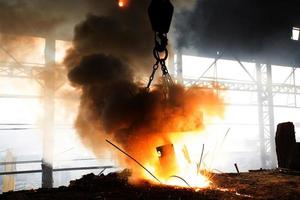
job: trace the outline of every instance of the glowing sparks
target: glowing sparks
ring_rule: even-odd
[[[199,173],[197,166],[198,158],[201,153],[201,148],[199,148],[199,139],[200,132],[181,132],[179,133],[174,133],[172,138],[170,139],[174,145],[174,148],[176,156],[176,167],[171,169],[168,167],[173,165],[169,163],[167,170],[160,170],[161,166],[161,162],[158,161],[157,155],[149,159],[149,163],[145,166],[160,179],[164,184],[169,185],[181,187],[208,188],[211,184],[209,176],[204,174]],[[149,180],[153,179],[147,173],[143,173],[142,176]],[[190,157],[190,160],[186,158],[187,150]],[[181,148],[186,148],[185,153]]]

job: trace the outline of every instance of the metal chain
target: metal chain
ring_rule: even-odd
[[[156,72],[157,68],[158,70],[159,65],[159,61],[155,61],[157,62],[153,65],[152,70],[152,72],[149,78],[149,79],[146,89],[149,90],[152,82],[154,78],[154,76]]]
[[[163,90],[165,98],[169,97],[168,96],[170,86],[173,85],[173,82],[171,77],[169,73],[166,65],[165,62],[167,60],[168,56],[168,52],[167,47],[166,49],[168,39],[166,34],[155,33],[155,46],[153,50],[153,54],[155,59],[156,59],[156,63],[153,65],[153,69],[148,82],[146,89],[149,90],[152,82],[154,78],[156,72],[160,64],[163,80]]]
[[[169,90],[172,85],[173,85],[173,81],[169,73],[168,74],[168,70],[165,64],[165,61],[161,61],[160,64],[161,64],[161,68],[163,75],[162,74],[163,80],[163,91],[164,99],[168,99],[169,94]]]

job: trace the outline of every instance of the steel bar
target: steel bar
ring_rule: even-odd
[[[0,165],[4,165],[19,164],[29,164],[36,163],[40,163],[43,161],[39,160],[30,160],[26,161],[21,161],[7,162],[0,162]]]
[[[198,168],[198,172],[200,172],[201,165],[204,151],[205,145],[206,144],[203,144],[202,149],[202,150],[201,154]]]
[[[258,82],[255,80],[255,79],[246,68],[242,63],[237,57],[233,56],[234,58],[239,64],[242,68],[247,74],[254,83]]]
[[[41,160],[26,160],[28,161],[23,161],[7,162],[0,162],[0,165],[4,165],[17,164],[25,164],[40,163],[43,161]],[[83,161],[94,161],[98,159],[94,158],[82,158],[84,159],[79,159],[63,160],[55,160],[53,161],[60,162],[68,162]]]
[[[6,94],[0,94],[0,98],[16,98],[31,99],[36,99],[41,98],[44,96],[36,95],[22,95]]]
[[[223,55],[223,53],[222,53],[216,58],[215,59],[213,63],[211,63],[211,65],[196,79],[198,80],[193,80],[196,82],[200,80],[210,69],[210,68],[214,66],[217,62]]]
[[[221,143],[221,148],[222,148],[225,140],[231,128],[227,128],[229,129],[227,130]]]
[[[103,168],[98,175],[98,176],[102,175],[107,168]]]
[[[177,178],[181,180],[189,187],[191,187],[187,181],[181,177],[176,175],[173,175],[168,178]]]
[[[53,169],[53,172],[64,171],[72,171],[85,170],[102,169],[114,168],[114,166],[94,166],[90,167],[83,167],[67,168],[63,168]],[[0,172],[0,176],[3,175],[10,175],[23,174],[38,173],[42,173],[42,170],[26,170],[24,171],[18,171],[4,172]]]
[[[0,48],[10,57],[15,61],[15,63],[19,65],[19,67],[23,67],[21,63],[15,58],[17,57],[15,57],[5,48],[1,45],[0,44]]]
[[[238,168],[237,163],[234,163],[235,168],[238,174],[240,174],[240,172]]]
[[[0,131],[10,131],[23,130],[29,130],[38,129],[36,128],[0,128]]]
[[[132,159],[134,161],[147,172],[156,180],[160,183],[162,183],[158,178],[145,167],[138,161],[130,155],[120,148],[108,140],[106,138],[106,142],[108,143],[117,149],[128,157]]]
[[[84,167],[68,168],[63,168],[53,169],[54,172],[61,171],[69,171],[84,170],[88,170],[97,169],[101,169],[114,168],[114,166],[94,166],[90,167]]]

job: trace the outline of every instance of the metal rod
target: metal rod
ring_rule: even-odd
[[[43,161],[41,160],[29,160],[25,161],[21,161],[7,162],[0,162],[0,166],[3,165],[19,164],[27,164],[36,163],[40,163]],[[98,159],[94,158],[80,158],[82,159],[78,159],[62,160],[56,160],[54,161],[61,162],[68,162],[83,161],[93,161]]]
[[[187,186],[191,187],[187,181],[181,177],[176,175],[173,175],[168,178],[177,178],[183,181]]]
[[[106,138],[106,142],[110,144],[124,154],[128,157],[132,159],[134,161],[147,172],[156,180],[160,183],[162,183],[158,178],[145,167],[138,161],[130,155],[120,148],[108,140]]]
[[[292,70],[293,74],[293,80],[294,94],[294,105],[297,106],[297,97],[296,82],[296,77],[295,73],[296,67],[293,67],[293,72]]]
[[[13,131],[26,130],[31,130],[36,129],[38,128],[0,128],[0,131]]]
[[[23,67],[21,63],[15,58],[17,57],[15,57],[5,48],[1,45],[0,44],[0,48],[10,57],[14,60],[17,65],[20,65],[17,67]]]
[[[30,160],[26,161],[21,161],[7,162],[0,162],[0,165],[4,165],[19,164],[27,164],[36,163],[40,163],[43,161],[39,160]]]
[[[228,128],[228,129],[223,139],[223,141],[224,141],[228,134],[231,128]]]
[[[85,167],[69,168],[63,168],[53,169],[54,172],[59,171],[69,171],[80,170],[84,170],[97,169],[101,169],[114,168],[114,166],[94,166],[90,167]]]
[[[205,146],[205,144],[203,144],[202,149],[202,150],[199,163],[198,170],[199,171],[200,171],[202,160]]]
[[[101,169],[115,168],[113,167],[115,166],[93,166],[91,167],[84,167],[68,168],[63,168],[53,169],[54,172],[61,171],[69,171],[84,170]],[[4,172],[0,172],[0,176],[3,175],[7,175],[24,174],[36,173],[40,173],[43,171],[41,170],[28,170],[24,171],[16,171]]]
[[[198,79],[193,82],[195,82],[199,81],[202,77],[203,79],[203,77],[210,69],[212,67],[216,64],[218,60],[222,57],[224,53],[223,52],[216,58],[215,58],[214,62],[210,65],[209,66],[200,76],[201,77],[196,78]]]
[[[234,59],[239,63],[242,68],[247,74],[254,83],[258,82],[256,80],[250,73],[242,63],[237,57],[233,56]]]
[[[227,136],[231,128],[227,128],[229,129],[227,130],[221,143],[221,149]]]
[[[102,169],[100,173],[99,172],[98,176],[102,175],[107,168],[103,168],[105,169]]]
[[[238,168],[237,163],[234,163],[234,165],[238,174],[240,174],[240,172]]]
[[[219,148],[219,151],[222,147],[226,137],[228,134],[230,130],[230,128],[228,128],[225,134],[223,139],[222,140],[220,144],[215,146],[212,157],[210,167],[211,169],[211,165],[212,166],[215,159],[217,148]]]

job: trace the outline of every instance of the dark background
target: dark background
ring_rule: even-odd
[[[300,27],[300,1],[292,0],[273,1],[267,0],[199,0],[195,9],[191,12],[184,12],[177,14],[176,29],[178,48],[182,48],[193,49],[192,54],[198,54],[211,57],[216,57],[216,51],[223,52],[225,56],[229,58],[235,56],[243,60],[255,61],[265,63],[283,65],[300,65],[300,42],[291,40],[292,34],[292,27]],[[192,53],[185,50],[186,53]]]

